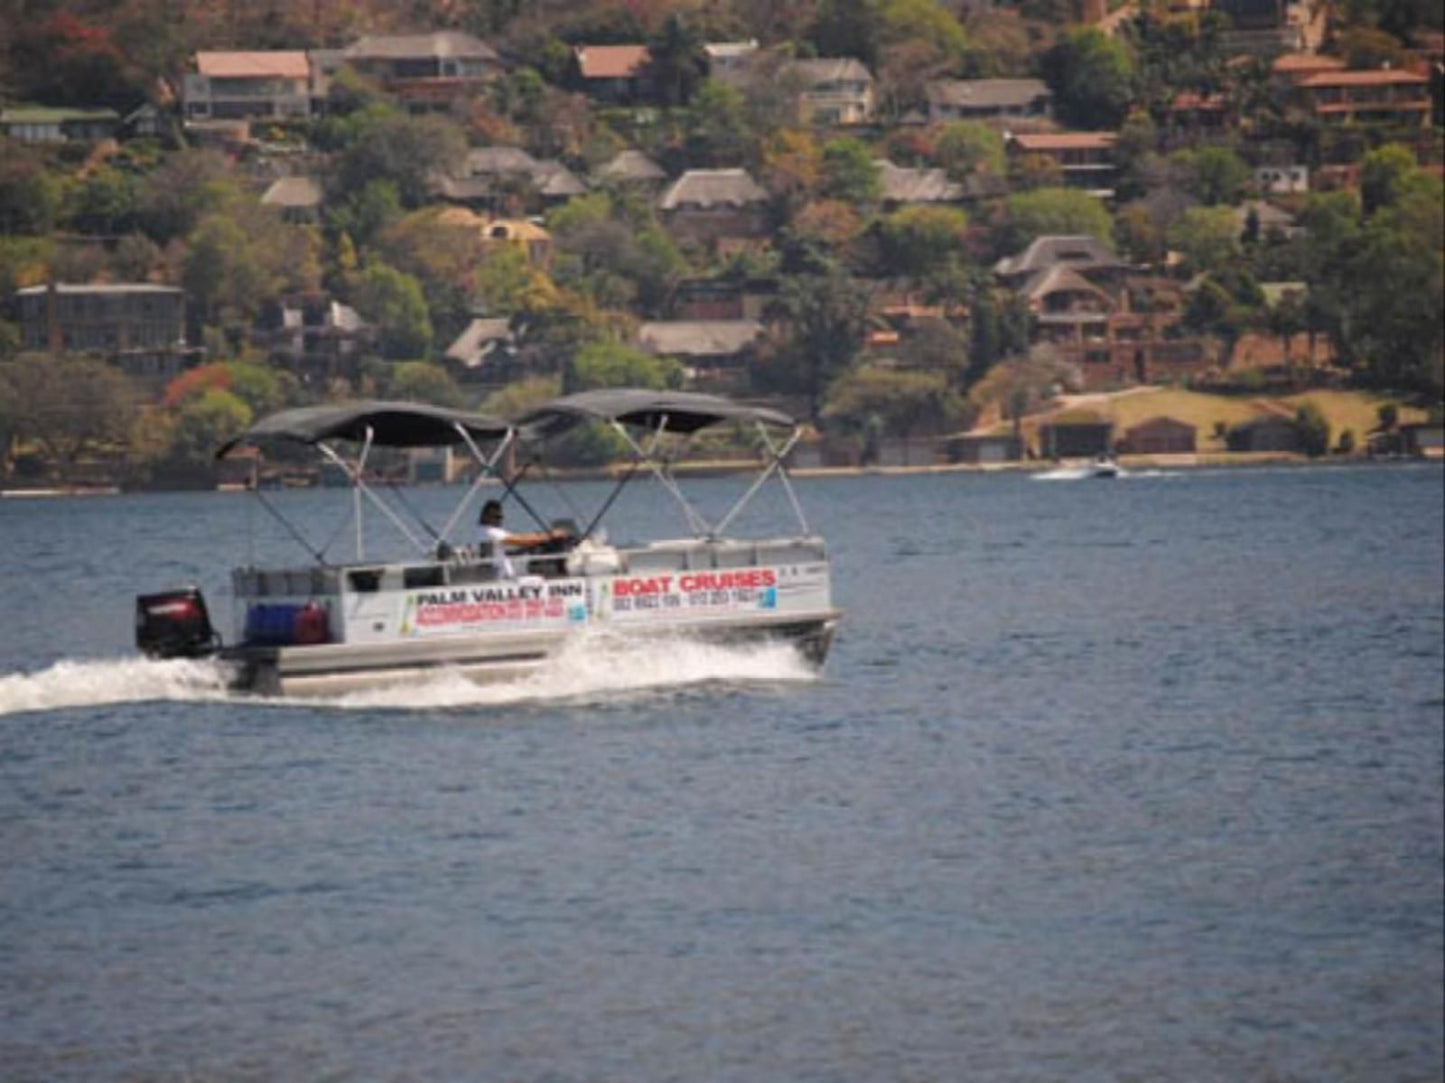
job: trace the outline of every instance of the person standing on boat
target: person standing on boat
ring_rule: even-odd
[[[490,499],[483,504],[479,514],[481,537],[478,555],[480,559],[491,562],[499,577],[511,579],[517,577],[507,551],[508,547],[523,550],[543,545],[551,541],[567,536],[567,531],[559,530],[519,533],[506,530],[503,526],[503,506],[498,500]]]

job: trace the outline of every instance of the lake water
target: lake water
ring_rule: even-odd
[[[204,666],[131,658],[133,594],[197,580],[224,618],[226,568],[247,558],[300,554],[251,498],[207,493],[0,503],[0,1079],[28,1080],[1015,1081],[1426,1081],[1443,1075],[1442,711],[1445,707],[1445,477],[1438,465],[1168,472],[1108,482],[1045,482],[1014,474],[800,480],[804,508],[835,548],[835,599],[849,612],[824,673],[814,677],[785,651],[688,647],[635,657],[585,645],[558,667],[512,686],[478,689],[445,680],[347,701],[270,703],[226,698]],[[319,547],[332,531],[335,492],[272,493]],[[611,518],[614,538],[665,520],[655,488],[642,487]],[[405,495],[434,524],[455,492],[415,489]],[[703,503],[719,508],[738,486],[724,478],[702,483]]]

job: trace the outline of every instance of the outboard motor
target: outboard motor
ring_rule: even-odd
[[[203,595],[197,587],[187,587],[136,597],[136,646],[149,658],[199,658],[213,653],[219,647],[219,638],[212,627]]]

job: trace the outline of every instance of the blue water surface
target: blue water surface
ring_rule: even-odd
[[[514,696],[428,693],[367,704],[260,702],[165,685],[129,654],[133,594],[195,580],[224,619],[227,568],[246,559],[306,559],[267,514],[239,495],[188,494],[0,502],[0,1079],[27,1080],[297,1080],[1276,1081],[1441,1079],[1445,1051],[1442,712],[1445,707],[1445,479],[1438,465],[1180,472],[1064,484],[1005,474],[803,479],[797,485],[812,526],[833,543],[836,599],[849,613],[820,679],[771,659],[687,654],[606,665],[593,684],[570,673]],[[356,543],[330,492],[268,494],[337,557]],[[656,487],[640,486],[608,518],[614,538],[644,537],[680,522]],[[456,489],[406,493],[430,524],[443,522]],[[742,483],[702,481],[698,505],[718,515]],[[575,484],[552,494],[565,508],[597,500],[603,487]],[[775,492],[758,513],[787,509]]]

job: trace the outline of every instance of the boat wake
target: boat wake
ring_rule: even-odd
[[[803,682],[817,680],[817,670],[806,662],[791,645],[778,641],[746,645],[723,645],[688,639],[649,642],[644,646],[620,636],[602,633],[581,636],[525,677],[503,683],[477,684],[458,674],[442,671],[428,681],[356,692],[317,702],[347,708],[443,709],[476,706],[508,705],[530,702],[573,702],[713,682]]]
[[[204,661],[181,660],[153,661],[137,658],[87,660],[62,660],[41,671],[0,676],[0,716],[25,712],[44,711],[118,703],[164,700],[188,701],[221,700],[227,697],[224,671],[217,665]]]
[[[511,681],[481,685],[447,669],[425,679],[327,698],[259,699],[227,692],[224,668],[210,661],[125,659],[63,660],[41,671],[0,676],[0,716],[147,701],[200,702],[240,701],[256,707],[283,704],[328,708],[417,710],[580,700],[710,682],[802,682],[816,679],[817,674],[788,643],[775,642],[747,645],[722,645],[685,639],[643,645],[614,635],[584,635],[527,675]]]

